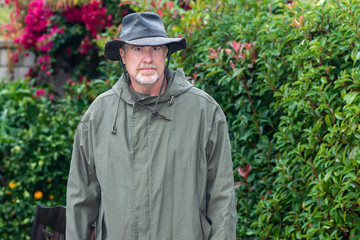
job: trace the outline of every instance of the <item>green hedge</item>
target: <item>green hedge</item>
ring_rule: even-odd
[[[102,80],[96,80],[89,83],[84,78],[83,82],[68,82],[65,87],[67,91],[66,96],[53,99],[50,89],[34,88],[33,83],[26,80],[21,80],[8,83],[0,82],[0,124],[0,180],[1,184],[0,193],[0,233],[1,239],[29,239],[36,204],[44,204],[49,206],[58,205],[65,205],[66,185],[71,155],[73,139],[77,125],[85,109],[98,94],[110,87],[110,83]]]
[[[260,47],[257,73],[260,81],[267,82],[269,87],[274,86],[274,98],[271,108],[279,113],[277,128],[273,139],[275,146],[275,166],[271,173],[274,177],[270,196],[258,203],[257,209],[258,219],[252,224],[255,235],[289,239],[360,239],[359,199],[360,127],[359,123],[360,103],[359,87],[360,81],[360,31],[360,8],[359,1],[324,1],[315,5],[298,3],[289,6],[282,16],[274,16],[257,36]]]
[[[297,2],[274,0],[248,1],[244,0],[198,1],[191,3],[192,9],[169,5],[167,1],[151,5],[146,0],[130,7],[137,11],[147,10],[161,13],[171,37],[184,36],[188,38],[188,49],[174,56],[171,65],[183,67],[192,83],[210,93],[223,107],[228,119],[233,153],[234,172],[238,202],[238,239],[358,239],[360,235],[360,183],[359,179],[360,147],[360,6],[359,1],[339,0]],[[98,93],[110,87],[116,80],[120,72],[119,66],[103,60],[99,69],[99,79],[90,83],[78,82],[74,85],[68,84],[66,97],[52,100],[45,96],[38,98],[34,97],[36,89],[31,89],[31,82],[21,81],[0,85],[0,121],[1,141],[0,152],[1,178],[0,201],[4,203],[0,207],[0,234],[5,239],[28,239],[35,204],[41,202],[49,205],[64,204],[66,183],[73,135],[81,114]],[[101,49],[106,40],[115,34],[110,30],[97,43]],[[34,194],[40,190],[43,194],[42,199],[36,199]]]
[[[197,12],[196,17],[203,20],[201,26],[190,38],[190,49],[182,62],[190,75],[196,73],[198,85],[212,94],[223,106],[230,126],[234,165],[237,184],[239,218],[238,235],[241,239],[354,239],[360,238],[359,201],[360,126],[359,122],[360,104],[359,86],[360,82],[360,8],[359,1],[345,1],[301,2],[286,4],[282,1],[228,1],[226,7],[211,7],[206,11]],[[236,42],[243,44],[243,49],[236,47]],[[195,64],[204,64],[196,69]]]

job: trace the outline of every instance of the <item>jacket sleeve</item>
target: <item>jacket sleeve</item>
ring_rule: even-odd
[[[234,187],[233,170],[229,138],[227,124],[225,118],[222,118],[213,124],[213,125],[207,145],[206,149],[208,161],[207,192],[207,216],[212,226],[209,240],[236,240],[236,226],[237,222],[236,201]]]
[[[69,174],[67,186],[66,211],[66,240],[86,240],[90,239],[90,229],[92,224],[97,220],[99,213],[100,191],[100,187],[96,176],[91,145],[91,136],[89,133],[88,126],[82,122],[78,126],[74,141],[72,157]]]

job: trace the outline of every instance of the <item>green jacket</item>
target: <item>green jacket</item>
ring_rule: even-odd
[[[171,119],[171,121],[154,117],[149,110],[135,103],[122,76],[112,89],[100,95],[91,105],[83,117],[77,129],[67,187],[66,240],[79,240],[90,239],[90,226],[95,222],[96,239],[152,240],[198,240],[202,239],[231,240],[235,239],[237,216],[236,212],[231,154],[226,119],[219,105],[207,94],[188,83],[182,70],[173,71],[169,69],[167,90],[161,95],[158,107],[159,113]],[[139,102],[148,106],[154,106],[157,97],[143,96]],[[112,134],[112,126],[115,121],[116,134]]]

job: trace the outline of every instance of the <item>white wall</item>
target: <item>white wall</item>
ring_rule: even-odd
[[[28,72],[29,68],[34,66],[35,65],[36,57],[34,53],[32,52],[28,52],[28,56],[24,56],[20,55],[19,58],[19,62],[13,64],[13,66],[8,66],[12,64],[9,58],[10,57],[9,52],[10,51],[15,52],[12,42],[10,40],[0,39],[0,79],[5,79],[5,81],[8,81],[21,78],[24,78],[25,74]]]

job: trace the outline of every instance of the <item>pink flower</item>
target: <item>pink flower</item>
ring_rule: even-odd
[[[89,83],[92,81],[85,76],[81,76],[79,80],[79,82],[81,82],[82,83],[85,79],[87,85]]]
[[[84,5],[80,8],[76,7],[68,9],[63,12],[63,16],[71,23],[84,23],[86,27],[91,33],[94,38],[98,31],[104,30],[106,26],[110,26],[110,23],[113,18],[113,15],[106,15],[106,8],[102,6],[101,1],[92,1],[88,4]]]
[[[33,68],[29,68],[27,74],[26,72],[25,77],[30,77],[33,72]]]
[[[82,21],[90,32],[91,32],[93,37],[95,37],[97,32],[102,30],[105,29],[106,25],[107,25],[106,20],[107,19],[106,14],[106,8],[101,6],[101,1],[94,1],[86,5],[82,6]]]
[[[30,31],[34,32],[38,32],[45,31],[47,27],[50,23],[50,18],[53,14],[52,11],[44,6],[45,1],[43,0],[32,0],[28,5],[28,13],[26,17],[25,18],[25,22]]]
[[[91,51],[92,45],[92,43],[89,37],[90,36],[85,36],[80,45],[78,49],[79,53],[85,55],[87,54],[90,49]]]
[[[38,61],[41,70],[44,71],[48,69],[50,67],[51,63],[50,55],[46,54],[45,54],[41,56],[39,56]]]
[[[113,18],[114,17],[110,14],[109,16],[108,14],[107,21],[107,27],[110,27],[111,26],[111,22]]]
[[[38,34],[36,35],[33,33],[29,31],[27,27],[25,27],[25,31],[19,38],[15,39],[16,44],[17,43],[19,43],[25,48],[23,49],[28,49],[35,46],[37,39],[38,41],[39,36]]]
[[[15,40],[16,43],[23,45],[24,49],[28,49],[34,47],[44,31],[46,31],[48,26],[50,25],[50,18],[53,14],[53,12],[45,6],[45,0],[32,0],[28,5],[28,12],[25,17],[25,21],[26,25],[20,37]]]
[[[35,96],[38,98],[39,98],[44,95],[45,95],[45,90],[43,89],[37,89],[36,92]]]
[[[82,21],[82,13],[80,8],[76,7],[67,9],[62,13],[65,18],[71,23],[83,22]]]
[[[122,15],[123,17],[129,14],[128,10],[127,9],[123,9],[122,11]]]
[[[18,52],[17,52],[13,54],[12,58],[14,63],[20,62],[19,61],[19,59]]]
[[[54,26],[50,29],[50,34],[53,35],[59,33],[60,34],[64,34],[64,29],[62,28],[58,28],[56,25]]]
[[[50,62],[50,55],[46,54],[43,55],[38,58],[38,62],[40,65],[45,64],[49,64]]]
[[[74,86],[76,83],[69,78],[68,80],[67,78],[67,82],[72,86]]]
[[[41,51],[44,52],[49,52],[53,46],[53,41],[51,41],[52,37],[52,35],[50,34],[44,34],[39,38],[38,39],[36,43],[36,49]]]
[[[53,40],[56,34],[62,34],[64,33],[64,29],[62,28],[58,28],[57,26],[53,26],[50,30],[50,34],[43,34],[37,39],[36,44],[36,49],[41,51],[44,52],[48,52],[52,49],[53,45],[54,45]]]
[[[72,54],[71,50],[72,52],[72,50],[70,46],[69,45],[66,49],[66,54],[69,58]]]
[[[50,100],[54,100],[54,94],[52,93],[48,95],[48,96]]]

